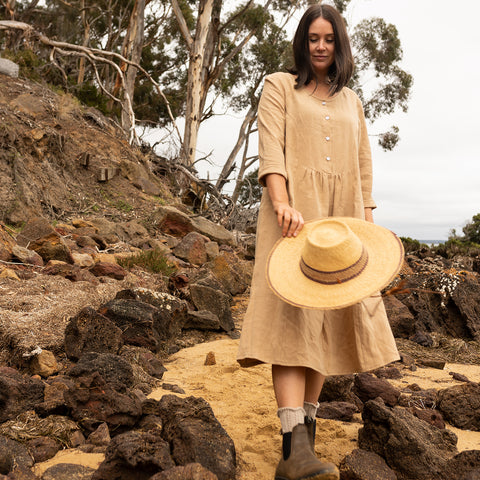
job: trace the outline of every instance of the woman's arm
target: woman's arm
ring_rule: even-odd
[[[272,173],[264,176],[267,189],[275,212],[277,216],[278,225],[282,228],[282,236],[295,237],[304,226],[304,220],[302,214],[294,208],[290,206],[288,196],[286,185],[286,180],[284,176],[276,173]]]

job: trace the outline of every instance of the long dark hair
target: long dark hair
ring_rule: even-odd
[[[298,89],[316,79],[310,58],[309,49],[309,29],[312,22],[320,17],[331,23],[333,28],[335,45],[335,60],[329,68],[328,74],[331,84],[329,91],[330,95],[337,93],[349,82],[354,70],[354,62],[351,50],[350,43],[344,20],[338,11],[333,7],[329,5],[312,5],[305,12],[300,21],[295,34],[293,42],[293,52],[295,67],[290,70],[290,73],[297,75],[295,88]]]

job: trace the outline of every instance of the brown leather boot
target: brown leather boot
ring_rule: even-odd
[[[283,454],[275,473],[275,480],[339,480],[339,472],[335,465],[331,463],[324,463],[319,460],[313,452],[307,426],[303,424],[296,425],[292,432],[283,435]]]
[[[304,421],[305,425],[307,426],[308,434],[310,440],[313,453],[315,453],[315,446],[316,426],[316,420],[311,418],[307,416],[305,416]]]

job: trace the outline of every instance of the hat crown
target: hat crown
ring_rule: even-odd
[[[332,219],[326,219],[319,222],[309,233],[305,241],[301,254],[303,262],[310,268],[320,272],[335,272],[347,269],[356,263],[362,257],[363,245],[361,241],[355,233],[344,223],[340,221]]]

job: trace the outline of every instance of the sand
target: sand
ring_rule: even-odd
[[[238,463],[237,480],[272,480],[281,445],[280,426],[276,413],[276,405],[271,384],[270,367],[265,364],[245,370],[239,367],[235,359],[239,341],[223,337],[217,340],[184,349],[173,355],[165,365],[167,370],[164,375],[164,383],[177,385],[185,391],[185,395],[202,397],[209,402],[216,416],[235,443]],[[357,446],[358,429],[362,426],[361,418],[358,414],[352,423],[317,419],[317,455],[326,461],[331,461],[337,464]],[[423,388],[443,389],[461,382],[454,381],[449,372],[463,373],[472,381],[480,382],[480,366],[472,365],[447,364],[444,370],[418,368],[415,372],[403,370],[404,378],[391,382],[401,388],[414,382]],[[35,466],[35,473],[39,475],[54,463],[79,463],[96,468],[102,460],[102,455],[85,454],[74,450],[67,450],[58,453],[53,459]],[[458,435],[458,451],[480,449],[480,432],[466,431],[447,426]],[[162,389],[156,389],[149,397],[159,399],[164,395],[173,393]],[[214,352],[216,365],[204,365],[208,352]]]
[[[182,350],[175,354],[166,365],[167,371],[164,375],[164,382],[178,385],[189,395],[200,396],[209,402],[216,416],[235,443],[237,451],[239,480],[263,480],[272,478],[279,455],[281,441],[279,420],[276,415],[276,405],[271,384],[270,366],[264,365],[244,369],[239,367],[235,360],[239,340],[223,339]],[[316,453],[320,458],[337,464],[357,446],[358,429],[363,425],[359,414],[352,423],[318,419],[317,428]],[[472,381],[480,382],[480,366],[453,364],[447,364],[444,370],[418,368],[415,372],[404,370],[404,378],[391,382],[401,388],[412,383],[416,383],[423,388],[443,389],[459,383],[453,379],[449,372],[456,372],[464,374]],[[459,437],[458,450],[480,449],[480,432],[464,431],[448,426]],[[216,365],[203,365],[208,352],[215,352]],[[158,399],[167,392],[161,389],[154,392],[149,396]]]

